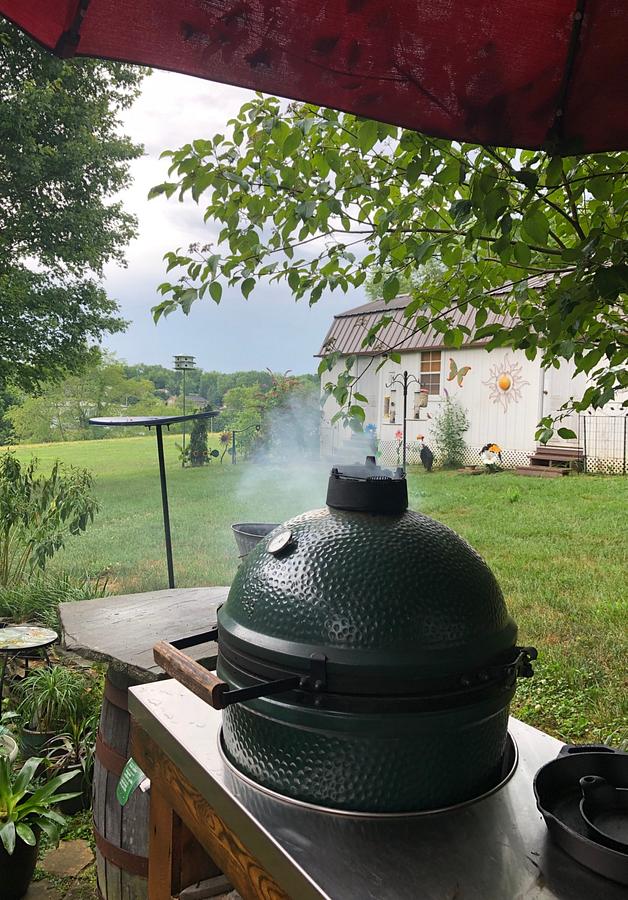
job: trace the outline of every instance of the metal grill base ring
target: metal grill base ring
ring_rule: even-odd
[[[497,782],[491,787],[480,794],[465,801],[442,807],[417,811],[395,812],[370,812],[328,807],[293,798],[260,784],[237,768],[228,757],[225,750],[222,727],[218,735],[218,747],[220,756],[227,769],[237,778],[253,789],[284,803],[337,816],[366,819],[398,819],[413,818],[434,815],[470,806],[496,793],[512,778],[518,765],[519,755],[517,744],[513,736],[508,732],[501,773]]]

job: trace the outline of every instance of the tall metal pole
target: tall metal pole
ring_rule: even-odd
[[[175,588],[175,582],[173,564],[171,535],[169,514],[167,488],[163,442],[162,425],[158,424],[156,428],[157,444],[160,478],[163,514],[164,527],[169,588]]]
[[[185,417],[186,411],[186,370],[184,367],[183,372],[183,414]],[[186,435],[186,424],[184,420],[183,425],[183,435],[182,442],[183,452],[182,467],[186,466],[185,465],[185,457]]]
[[[586,423],[587,421],[586,416],[583,416],[583,439],[584,461],[584,473],[586,474],[588,469],[587,454],[587,434]]]
[[[183,398],[183,416],[186,416],[186,370],[195,368],[195,360],[193,356],[187,355],[174,355],[174,370],[183,372],[182,384]],[[184,420],[182,432],[183,437],[182,442],[182,467],[185,467],[186,457],[186,425]]]
[[[409,375],[408,371],[404,370],[403,374],[396,374],[392,376],[390,381],[385,387],[392,388],[398,384],[402,386],[403,394],[403,416],[402,431],[403,449],[402,458],[404,472],[406,468],[407,451],[406,446],[407,442],[406,438],[407,434],[407,398],[409,383],[415,383],[420,386],[420,380],[415,375]]]
[[[404,473],[406,469],[406,437],[407,415],[407,404],[408,382],[408,374],[407,370],[404,370],[403,375],[403,430],[402,428],[403,439],[402,462]]]

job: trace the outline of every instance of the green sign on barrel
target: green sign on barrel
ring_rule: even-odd
[[[125,806],[132,794],[146,777],[144,773],[132,757],[126,763],[122,772],[116,788],[116,797],[121,806]]]

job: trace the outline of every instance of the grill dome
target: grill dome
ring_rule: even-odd
[[[330,667],[376,668],[379,680],[385,680],[388,674],[418,680],[475,667],[515,643],[517,627],[508,614],[500,587],[486,563],[463,539],[446,526],[414,511],[395,516],[375,515],[325,508],[298,515],[270,533],[249,555],[236,573],[227,602],[219,614],[220,628],[262,658],[289,657],[306,660],[313,650],[324,650]],[[268,548],[277,536],[290,531],[290,540],[284,551],[274,555]]]
[[[420,513],[407,511],[407,489],[403,472],[389,473],[368,460],[366,465],[331,471],[327,507],[292,518],[263,538],[240,565],[226,602],[218,614],[218,676],[227,686],[223,720],[223,746],[228,759],[241,771],[264,786],[296,799],[338,809],[379,813],[426,810],[463,802],[494,787],[502,778],[507,740],[508,711],[518,675],[530,675],[534,648],[515,648],[517,628],[507,611],[499,585],[483,559],[454,531]]]

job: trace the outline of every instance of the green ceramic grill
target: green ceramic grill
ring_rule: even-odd
[[[241,564],[218,618],[218,677],[205,673],[202,695],[223,712],[223,746],[230,763],[257,783],[294,799],[337,809],[379,813],[418,811],[461,803],[486,791],[499,780],[506,748],[508,711],[518,677],[531,675],[536,650],[516,646],[517,626],[508,614],[500,587],[483,559],[456,533],[427,516],[407,510],[407,488],[404,472],[383,470],[371,459],[364,465],[331,470],[326,507],[293,518],[266,535]]]

